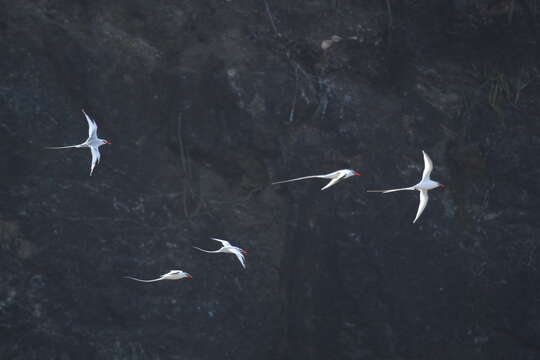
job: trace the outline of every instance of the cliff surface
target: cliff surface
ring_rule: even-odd
[[[538,47],[539,16],[536,1],[474,1],[234,0],[10,1],[0,1],[0,151],[0,352],[5,359],[315,359],[426,359],[449,360],[538,359],[540,355],[540,251],[540,173],[537,166],[540,146]],[[415,184],[422,172],[422,148],[434,159],[433,178],[448,186],[431,192],[427,209],[416,224],[412,224],[418,201],[417,193],[369,194],[365,190]],[[89,178],[90,155],[87,150],[42,150],[46,147],[80,143],[88,133],[81,107],[98,122],[100,136],[114,143],[103,147],[101,162]],[[364,174],[321,192],[324,182],[315,180],[270,187],[271,181],[346,168],[353,168]],[[216,248],[209,236],[224,238],[250,251],[247,272],[231,256],[202,254],[191,247]],[[148,279],[177,267],[193,274],[194,279],[143,285],[120,278],[126,274]]]

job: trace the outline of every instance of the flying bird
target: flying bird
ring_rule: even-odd
[[[92,161],[91,165],[90,176],[92,176],[93,171],[96,165],[100,160],[100,156],[99,147],[106,144],[112,144],[108,140],[98,138],[97,131],[97,125],[95,121],[89,117],[83,109],[82,111],[88,123],[89,128],[88,131],[88,137],[85,142],[77,145],[66,146],[58,147],[46,147],[46,149],[54,149],[77,148],[90,148],[92,157]]]
[[[446,186],[438,182],[430,179],[430,175],[433,169],[433,165],[432,161],[428,155],[422,150],[424,161],[424,168],[422,178],[420,182],[413,186],[405,188],[392,189],[388,190],[368,190],[368,192],[376,192],[387,193],[399,191],[410,190],[416,190],[420,192],[420,200],[418,210],[415,218],[413,222],[414,224],[416,222],[426,207],[429,198],[428,191],[434,189],[438,187],[444,188]]]
[[[219,242],[223,245],[220,249],[212,251],[202,249],[194,246],[195,249],[208,253],[229,253],[233,254],[237,257],[241,264],[244,269],[246,268],[245,261],[245,257],[248,253],[248,251],[247,251],[235,246],[232,246],[228,241],[215,238],[211,238],[211,239]]]
[[[342,169],[331,173],[322,175],[314,175],[296,178],[293,179],[280,181],[272,183],[272,185],[277,184],[292,182],[300,180],[313,178],[332,179],[328,184],[321,188],[322,191],[330,187],[347,178],[354,176],[360,176],[361,174],[353,170],[349,169]]]
[[[172,270],[167,273],[160,276],[159,278],[148,280],[139,279],[134,277],[127,276],[123,277],[129,279],[134,280],[140,282],[144,282],[148,283],[151,282],[155,282],[163,280],[178,280],[184,278],[193,278],[190,274],[185,272],[181,270]]]

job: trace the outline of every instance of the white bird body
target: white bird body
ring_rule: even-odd
[[[401,188],[386,190],[370,190],[367,192],[377,192],[386,193],[409,190],[416,190],[420,192],[420,198],[419,205],[415,219],[414,218],[413,223],[415,223],[423,212],[428,202],[429,198],[428,191],[440,187],[444,188],[446,186],[438,182],[430,179],[430,176],[433,169],[433,164],[431,160],[427,154],[422,150],[423,155],[424,159],[424,169],[421,181],[415,185],[410,187],[405,188]]]
[[[418,190],[431,190],[436,188],[440,186],[441,184],[437,182],[430,179],[426,179],[428,180],[423,180],[416,185],[415,184],[415,189]]]
[[[163,280],[177,280],[185,278],[193,278],[190,274],[185,272],[181,270],[172,270],[167,273],[160,276],[159,278],[147,280],[135,278],[136,277],[126,276],[125,278],[133,280],[140,282],[144,282],[148,283],[151,282],[155,282]]]
[[[232,246],[228,241],[215,238],[210,238],[216,241],[221,242],[222,246],[220,249],[214,250],[205,250],[194,246],[194,248],[203,252],[210,253],[226,253],[233,254],[237,257],[241,264],[244,269],[246,268],[245,261],[245,256],[248,252],[247,251],[235,246]]]
[[[316,175],[307,176],[286,180],[275,182],[271,184],[279,184],[297,181],[307,179],[313,178],[332,179],[328,184],[321,188],[322,191],[330,187],[347,178],[354,176],[360,176],[359,172],[349,169],[342,169],[328,174]]]
[[[89,117],[83,109],[82,111],[87,121],[89,127],[88,132],[88,137],[85,142],[77,145],[66,146],[58,147],[48,147],[45,149],[55,149],[78,148],[90,148],[92,157],[92,161],[91,165],[90,176],[92,176],[93,171],[96,165],[100,160],[100,156],[99,147],[106,144],[110,144],[112,143],[104,139],[99,138],[97,134],[97,125],[94,120]]]

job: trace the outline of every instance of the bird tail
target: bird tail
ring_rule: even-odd
[[[80,144],[78,145],[65,146],[59,147],[45,147],[45,149],[58,149],[73,148],[77,148],[82,146]]]
[[[272,185],[285,183],[292,182],[299,180],[314,178],[316,178],[321,177],[318,175],[311,175],[313,176],[308,176],[302,177],[286,180],[275,182],[272,183]]]
[[[246,270],[245,258],[246,257],[242,254],[241,254],[237,255],[237,256],[244,270],[245,268]]]
[[[128,276],[124,276],[123,278],[134,280],[140,282],[147,282],[145,283],[158,281],[161,279],[157,278],[159,279],[145,280],[136,278]]]
[[[369,190],[366,192],[379,193],[387,193],[400,191],[411,190],[415,190],[414,187],[408,187],[406,188],[391,189],[387,190]]]
[[[210,253],[216,253],[220,251],[210,251],[202,249],[198,247],[193,246],[193,248],[194,248],[203,252]]]

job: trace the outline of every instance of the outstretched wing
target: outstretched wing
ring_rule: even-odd
[[[346,175],[345,173],[341,173],[338,177],[334,178],[326,185],[322,188],[320,189],[323,190],[324,190],[334,185],[344,179]]]
[[[415,218],[413,222],[414,223],[416,222],[423,212],[427,205],[429,197],[428,195],[428,191],[426,190],[420,190],[420,200],[418,210]]]
[[[424,161],[424,168],[422,177],[422,181],[431,179],[430,178],[430,175],[433,169],[433,165],[432,161],[428,155],[422,150]]]
[[[245,262],[245,257],[241,252],[240,250],[236,249],[233,252],[240,262],[242,266],[245,270],[246,267]]]
[[[228,241],[215,238],[210,238],[213,240],[220,242],[223,246],[224,247],[231,246],[231,245]]]
[[[84,110],[83,108],[82,111],[87,121],[89,127],[88,130],[88,138],[97,138],[97,125],[94,120],[93,120],[88,116]]]
[[[90,176],[92,176],[93,171],[97,163],[99,163],[100,157],[100,153],[98,148],[92,146],[90,148],[92,156],[92,160],[91,167]]]

